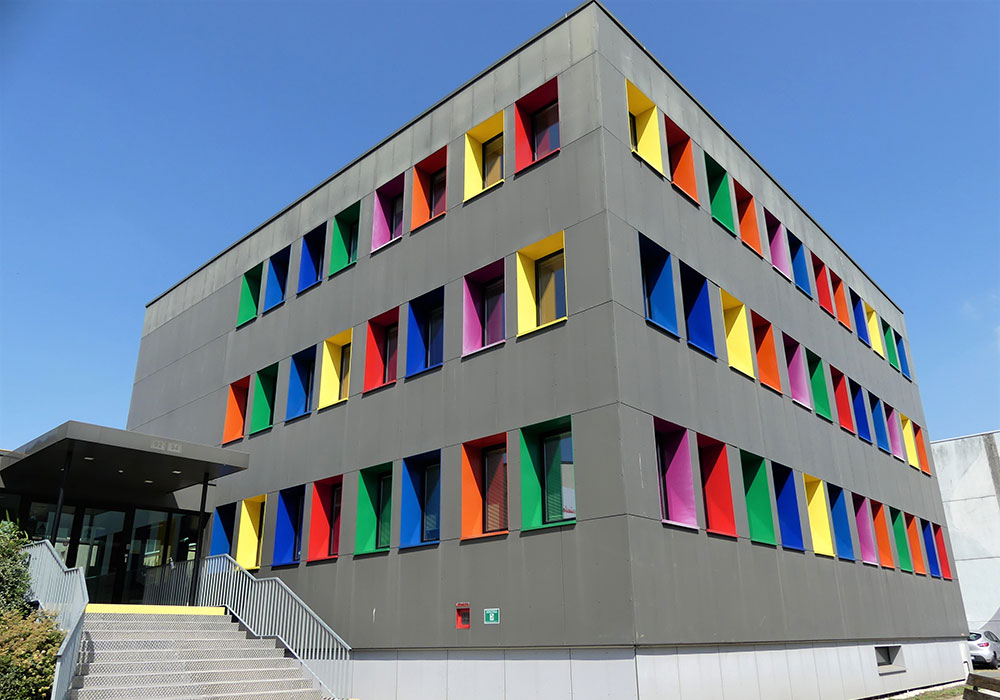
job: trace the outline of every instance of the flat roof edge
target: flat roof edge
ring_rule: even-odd
[[[946,442],[969,439],[979,437],[983,437],[1000,434],[1000,429],[996,429],[994,430],[989,430],[977,433],[953,437],[944,438],[930,441],[932,445]]]

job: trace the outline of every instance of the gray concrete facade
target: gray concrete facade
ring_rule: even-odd
[[[275,426],[233,445],[251,455],[249,471],[221,480],[213,491],[214,506],[341,474],[345,479],[339,559],[271,569],[276,499],[267,499],[261,575],[279,575],[355,648],[380,653],[515,649],[601,647],[643,649],[730,645],[856,645],[950,643],[966,630],[957,583],[813,553],[800,476],[797,483],[806,552],[751,543],[737,449],[746,450],[944,526],[946,517],[933,464],[930,477],[879,450],[729,367],[723,333],[720,287],[919,424],[926,425],[915,378],[908,380],[711,218],[705,194],[697,207],[630,150],[625,80],[630,80],[694,140],[699,192],[708,192],[703,152],[707,152],[754,195],[763,238],[763,206],[776,216],[906,339],[904,314],[754,159],[598,4],[588,2],[397,132],[148,305],[128,422],[130,430],[220,445],[229,384],[280,360]],[[703,503],[697,503],[700,530],[662,524],[653,418],[664,419],[727,443],[738,538],[706,534]],[[361,209],[358,263],[236,329],[242,273],[290,243],[289,289],[294,291],[302,236],[360,199]],[[370,318],[410,300],[442,285],[446,288],[443,367],[363,395],[365,324]],[[645,321],[638,238],[639,231],[709,278],[718,359],[699,352]],[[533,531],[522,530],[519,428],[571,415],[576,469],[577,520],[572,525]],[[461,540],[461,443],[501,432],[508,433],[509,535],[477,540]],[[353,327],[355,350],[349,401],[283,424],[291,354]],[[516,250],[565,230],[567,321],[535,333],[517,337]],[[428,548],[398,549],[401,459],[433,449],[442,450],[441,542]],[[462,277],[500,258],[506,262],[506,343],[462,358]],[[557,76],[561,151],[543,162],[514,174],[514,101]],[[391,551],[354,557],[359,469],[390,461],[395,465]],[[506,178],[503,184],[463,204],[464,133],[504,109]],[[448,145],[447,214],[409,233],[414,163]],[[371,254],[374,189],[405,171],[405,233],[401,239]],[[472,629],[455,630],[454,609],[459,600],[472,603]],[[962,662],[940,664],[928,683],[959,678]],[[501,607],[502,625],[483,626],[482,608]],[[665,162],[667,153],[662,117],[658,125]],[[400,323],[400,349],[406,348],[405,323]],[[789,381],[778,347],[783,384]]]

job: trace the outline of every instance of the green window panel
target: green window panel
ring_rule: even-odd
[[[902,571],[913,572],[912,560],[911,559],[903,513],[896,509],[890,508],[892,520],[892,526],[897,548],[899,566]]]
[[[775,531],[772,513],[770,493],[767,477],[764,458],[748,452],[741,450],[740,454],[749,527],[751,540],[756,542],[776,545]]]
[[[259,371],[255,374],[250,429],[251,434],[271,427],[273,422],[278,369],[278,362],[268,367]]]
[[[817,414],[826,419],[832,421],[832,415],[831,406],[824,367],[822,360],[818,355],[807,349],[807,358],[808,368],[812,390],[814,407]]]
[[[360,212],[361,203],[357,202],[335,216],[333,224],[333,233],[331,240],[330,260],[328,274],[332,275],[355,263],[357,258]]]
[[[888,361],[893,368],[900,371],[900,366],[896,348],[896,344],[893,329],[885,321],[881,321]]]
[[[355,554],[360,554],[388,550],[389,540],[391,529],[392,493],[392,463],[387,463],[361,470],[359,480]]]
[[[576,512],[571,419],[564,417],[521,429],[522,529],[527,530],[556,526],[574,522]]]
[[[238,327],[257,317],[260,296],[263,262],[243,274],[238,313],[237,326]]]
[[[705,158],[708,179],[710,200],[710,206],[712,217],[727,229],[731,234],[736,235],[732,197],[730,191],[729,176],[725,169],[706,153]]]

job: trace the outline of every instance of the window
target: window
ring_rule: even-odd
[[[872,500],[870,503],[873,515],[873,523],[877,545],[880,565],[885,568],[895,568],[889,526],[889,517],[886,507],[882,503]]]
[[[876,436],[876,443],[878,448],[886,453],[890,452],[889,440],[883,408],[881,399],[870,392],[869,393],[869,405],[871,410],[872,420]]]
[[[409,547],[438,542],[440,538],[440,524],[441,516],[440,499],[441,493],[440,489],[441,475],[439,450],[429,452],[403,459],[403,474],[401,494],[401,515],[400,548]]]
[[[521,429],[522,528],[526,530],[575,521],[576,505],[571,420],[567,417]]]
[[[336,557],[339,552],[343,483],[343,476],[337,476],[313,482],[308,561],[314,561]]]
[[[792,276],[792,272],[788,252],[786,232],[782,223],[765,209],[765,223],[768,239],[770,256],[773,268],[789,280]]]
[[[833,299],[836,312],[836,318],[846,329],[851,330],[850,309],[848,305],[846,293],[846,286],[837,274],[830,270],[829,275],[833,293]]]
[[[814,407],[817,414],[827,420],[832,421],[832,415],[828,389],[823,363],[819,356],[807,349],[806,354]]]
[[[847,379],[845,375],[831,365],[830,370],[831,378],[833,385],[835,401],[837,409],[837,414],[840,427],[854,434],[854,425],[851,414],[851,401],[849,396]]]
[[[730,191],[729,176],[725,169],[710,156],[706,152],[705,160],[708,182],[711,214],[713,219],[720,223],[730,234],[736,235],[734,220],[732,197]]]
[[[503,342],[505,338],[505,305],[504,260],[500,259],[463,277],[463,355]]]
[[[650,99],[644,95],[631,81],[626,81],[627,110],[629,119],[630,137],[630,144],[632,151],[662,175],[663,171],[662,150],[659,129],[659,111]]]
[[[235,559],[239,565],[248,570],[257,570],[261,564],[261,552],[264,521],[266,510],[266,494],[242,500],[240,510],[238,535],[236,543],[236,554]]]
[[[446,212],[446,181],[447,149],[446,145],[414,166],[413,191],[413,200],[411,220],[411,230],[415,230]]]
[[[920,466],[915,439],[913,425],[912,421],[906,416],[900,413],[899,415],[902,428],[902,434],[906,457],[909,465],[919,470]]]
[[[883,336],[887,358],[891,366],[896,370],[900,370],[893,329],[883,319],[881,322]]]
[[[913,573],[913,566],[910,555],[910,549],[907,540],[907,533],[903,513],[897,509],[889,507],[899,564],[900,570],[911,573]]]
[[[772,471],[782,548],[804,551],[804,543],[796,489],[796,483],[793,470],[780,464],[772,462]]]
[[[700,433],[697,437],[698,456],[700,466],[707,531],[711,533],[736,537],[735,518],[726,444]]]
[[[739,224],[740,236],[743,243],[760,256],[763,257],[754,196],[734,179],[733,181]]]
[[[902,435],[897,411],[890,405],[884,403],[889,441],[892,455],[898,459],[903,460],[905,456]]]
[[[728,360],[731,367],[751,378],[755,376],[746,306],[737,299],[725,291],[720,289],[725,331]]]
[[[751,541],[773,545],[776,545],[774,526],[771,508],[770,489],[767,478],[767,472],[764,458],[740,449],[744,491],[746,502]]]
[[[906,671],[900,645],[894,645],[892,646],[874,646],[875,656],[879,675]]]
[[[229,386],[222,444],[226,444],[240,439],[244,436],[246,424],[246,415],[250,383],[250,377],[248,376],[233,383]]]
[[[871,347],[879,356],[885,358],[879,326],[879,319],[873,307],[864,302],[864,310]]]
[[[355,555],[386,550],[390,547],[392,499],[392,463],[388,463],[361,470],[359,477],[358,508],[356,532]]]
[[[283,303],[285,297],[290,257],[290,245],[271,256],[268,261],[266,282],[264,292],[265,299],[262,311],[266,312]]]
[[[807,474],[803,474],[803,479],[806,497],[806,502],[813,547],[813,551],[818,555],[833,557],[834,553],[829,514],[825,489],[822,481]]]
[[[809,376],[806,366],[805,351],[799,343],[786,334],[782,334],[786,364],[788,373],[791,396],[794,401],[807,408],[812,408],[809,390]]]
[[[693,140],[674,122],[670,118],[665,116],[664,119],[672,184],[696,203],[699,201],[698,197]]]
[[[232,554],[233,537],[235,529],[236,509],[236,502],[216,507],[214,512],[210,548],[209,555]]]
[[[502,110],[470,130],[465,135],[465,165],[464,202],[503,181],[503,112]]]
[[[835,316],[827,266],[814,252],[811,256],[818,301],[821,308],[832,316]]]
[[[782,387],[772,324],[766,319],[751,311],[751,320],[753,329],[757,366],[761,383],[777,392],[782,393]]]
[[[854,551],[848,511],[846,492],[840,487],[828,484],[828,488],[836,549],[838,558],[846,560],[855,561]]]
[[[873,529],[871,515],[867,498],[856,493],[852,495],[854,509],[855,523],[857,530],[862,561],[866,563],[877,564],[875,540],[873,534]]]
[[[671,523],[697,528],[698,524],[696,511],[689,435],[686,429],[668,422],[654,419],[661,500],[662,519],[666,523]]]
[[[678,330],[673,275],[672,256],[664,249],[650,239],[640,233],[639,238],[640,263],[646,319],[674,335],[679,335]]]
[[[680,267],[680,275],[688,344],[716,358],[714,332],[711,315],[711,303],[709,293],[709,283],[707,279],[692,268],[681,262]]]
[[[952,575],[950,565],[948,560],[943,531],[940,525],[932,523],[937,554],[941,569],[943,578],[947,580],[952,580]]]
[[[865,304],[859,295],[853,289],[849,289],[849,293],[853,310],[854,320],[859,340],[867,345],[871,346],[871,342],[868,333],[865,311]]]
[[[431,368],[439,366],[443,363],[444,317],[444,288],[440,287],[410,302],[408,306],[408,330],[406,368],[409,377]]]
[[[508,491],[506,434],[502,433],[462,444],[462,530],[461,537],[465,539],[506,533],[508,529]]]
[[[310,413],[312,409],[312,396],[316,354],[316,347],[310,347],[292,356],[285,419],[290,420]]]
[[[553,78],[515,102],[515,172],[519,172],[533,163],[559,150],[560,144],[557,78]]]
[[[870,444],[872,443],[872,438],[865,401],[863,388],[857,383],[849,379],[848,381],[858,437]]]
[[[927,575],[927,571],[923,557],[917,520],[912,514],[904,513],[905,522],[907,537],[913,562],[913,568],[915,573],[919,575]]]
[[[523,334],[565,318],[567,314],[564,248],[564,233],[560,232],[518,251],[516,256],[517,276],[518,334]]]
[[[273,424],[275,399],[278,369],[278,362],[257,372],[254,376],[254,386],[250,428],[251,434],[270,428]]]
[[[807,251],[801,240],[797,238],[792,232],[786,232],[788,241],[789,251],[792,262],[792,268],[795,285],[804,293],[812,299],[812,293],[810,287],[809,277],[810,277],[807,260]]]
[[[404,174],[400,174],[376,190],[373,223],[372,248],[373,252],[402,237],[403,231],[403,206]]]
[[[298,563],[301,556],[303,514],[304,500],[304,486],[298,486],[279,491],[272,566],[277,566]]]
[[[930,464],[928,458],[923,431],[920,426],[914,423],[914,436],[918,457],[919,467],[921,471],[928,475],[931,475]]]
[[[357,202],[341,212],[334,217],[329,268],[328,274],[333,275],[355,263],[357,259],[359,231],[360,209],[361,202]]]
[[[244,273],[242,280],[237,322],[237,328],[256,318],[257,314],[261,288],[262,274],[264,263],[260,263]]]
[[[398,360],[397,356],[398,320],[399,311],[397,306],[370,320],[367,325],[367,337],[366,342],[364,392],[395,382]]]
[[[349,395],[353,329],[349,329],[325,340],[322,347],[321,371],[318,406],[321,409],[335,404],[347,399]]]
[[[927,557],[927,565],[931,576],[935,578],[941,578],[941,571],[935,547],[935,541],[931,523],[921,519],[920,525]]]
[[[326,240],[326,223],[324,222],[305,235],[302,241],[297,292],[302,292],[318,283],[322,279],[323,261],[323,256]]]
[[[903,337],[897,332],[893,331],[894,337],[894,342],[897,352],[901,372],[906,379],[911,379],[911,375],[907,358]]]

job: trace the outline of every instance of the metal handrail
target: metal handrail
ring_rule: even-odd
[[[83,573],[80,568],[68,569],[49,541],[43,540],[25,546],[22,550],[28,557],[28,566],[30,577],[30,593],[43,609],[55,613],[59,627],[67,633],[57,652],[51,699],[64,700],[71,685],[79,663],[84,614],[89,598]]]

